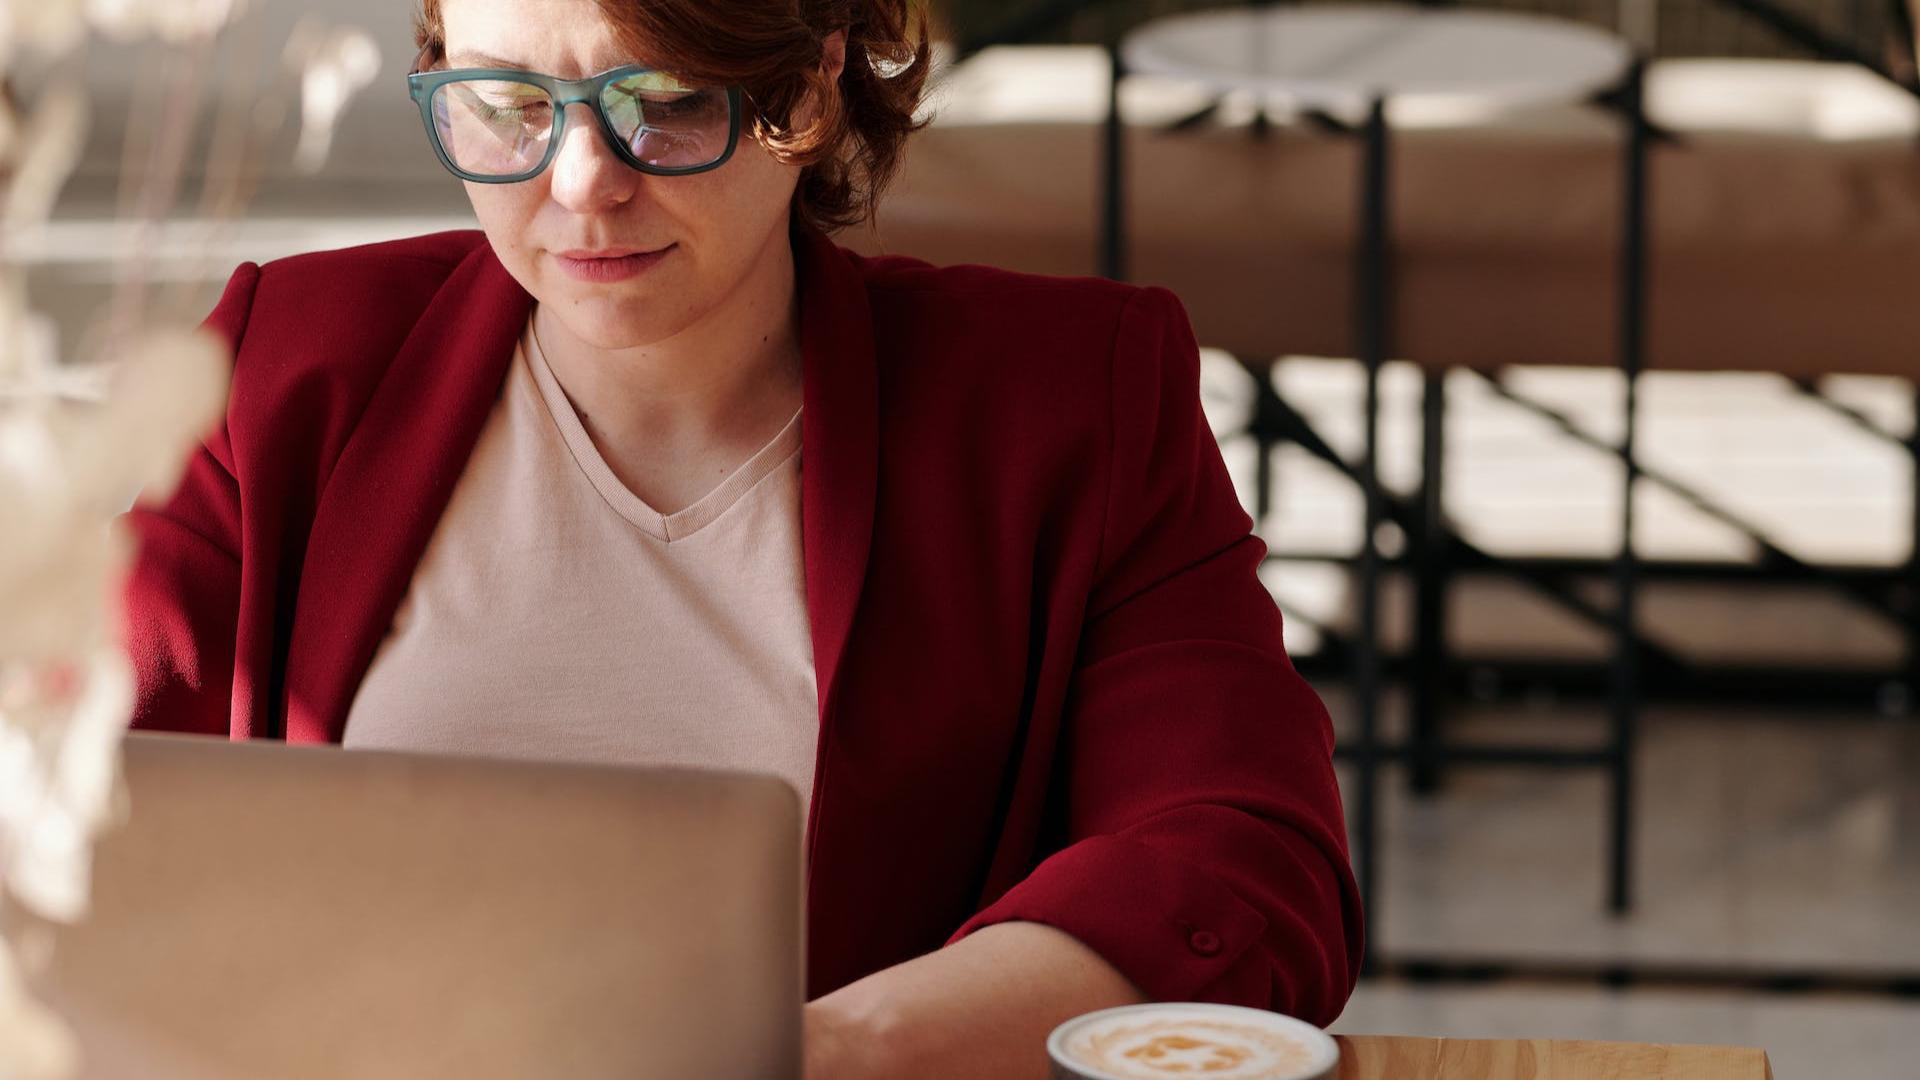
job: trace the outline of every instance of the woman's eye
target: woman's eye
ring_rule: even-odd
[[[674,95],[645,95],[639,99],[644,112],[651,118],[682,118],[699,116],[716,109],[716,93],[709,91],[697,91]]]
[[[537,123],[544,122],[548,115],[548,104],[543,102],[490,101],[482,98],[480,104],[487,112],[490,119],[503,121],[510,120],[526,123]]]
[[[479,100],[486,105],[499,111],[516,110],[526,110],[540,107],[545,104],[542,99],[513,96],[487,95],[480,95]]]

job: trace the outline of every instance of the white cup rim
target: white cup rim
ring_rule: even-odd
[[[1311,1050],[1314,1058],[1299,1074],[1300,1080],[1317,1080],[1321,1077],[1330,1077],[1339,1060],[1339,1048],[1334,1039],[1317,1026],[1281,1013],[1232,1005],[1189,1002],[1173,1002],[1122,1006],[1100,1010],[1075,1017],[1057,1026],[1048,1037],[1047,1046],[1050,1057],[1057,1064],[1095,1080],[1132,1080],[1103,1069],[1079,1064],[1067,1056],[1066,1043],[1071,1036],[1089,1026],[1127,1015],[1146,1014],[1179,1018],[1184,1015],[1239,1021],[1296,1039]]]

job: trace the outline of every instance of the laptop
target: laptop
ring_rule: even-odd
[[[131,815],[98,844],[91,914],[82,924],[55,930],[50,961],[28,984],[75,1028],[84,1057],[82,1077],[151,1080],[331,1080],[375,1078],[796,1078],[800,1076],[802,878],[798,797],[778,778],[721,773],[561,765],[246,743],[192,736],[131,735],[124,746]]]

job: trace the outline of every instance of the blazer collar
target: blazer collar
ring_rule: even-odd
[[[454,272],[418,321],[377,386],[321,493],[308,543],[288,647],[282,735],[293,742],[340,742],[348,711],[490,414],[533,302],[482,241]],[[806,584],[822,717],[832,701],[867,566],[875,511],[878,441],[878,389],[871,320],[864,279],[852,259],[818,231],[798,227],[793,236],[803,356],[803,533]]]
[[[865,279],[850,257],[817,230],[798,228],[794,240],[803,365],[802,516],[806,590],[814,647],[818,697],[822,718],[828,717],[866,573],[874,524],[878,469],[878,381],[871,313]]]
[[[484,426],[532,306],[531,300],[482,241],[455,269],[417,321],[378,383],[322,489],[309,535],[286,657],[284,738],[298,742],[341,742],[350,705]]]

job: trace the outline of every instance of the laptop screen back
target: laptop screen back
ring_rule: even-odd
[[[799,1076],[802,917],[798,798],[774,778],[445,758],[137,735],[125,747],[131,814],[98,847],[93,912],[81,926],[57,929],[50,965],[29,983],[78,1030],[88,1077],[217,1078],[463,1077],[782,1078]]]

